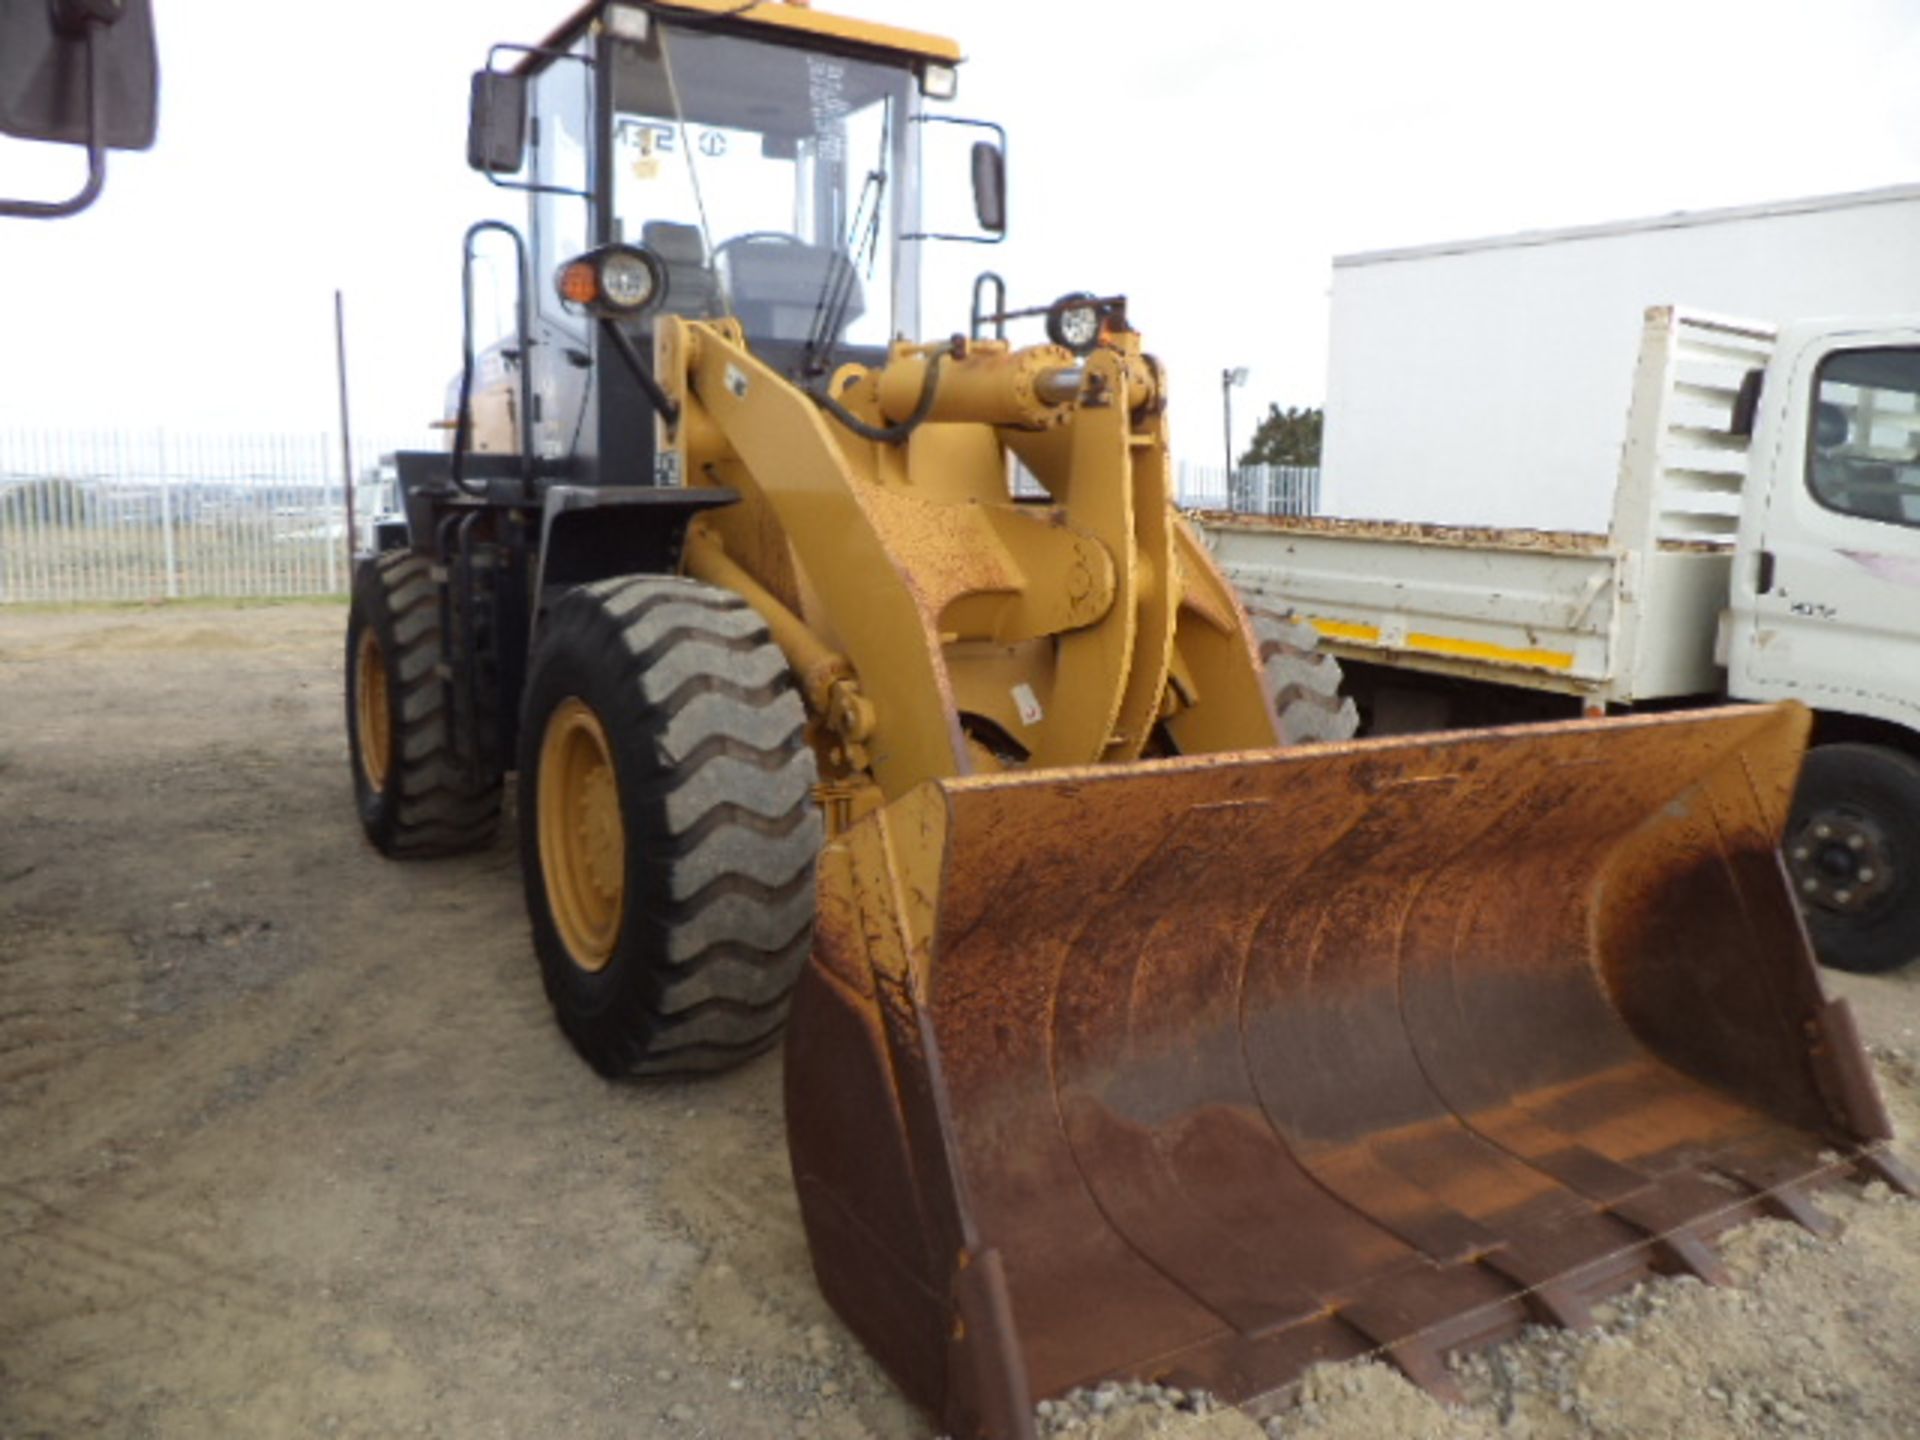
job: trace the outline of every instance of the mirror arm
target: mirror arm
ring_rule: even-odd
[[[40,201],[0,198],[0,217],[51,219],[70,217],[86,209],[97,199],[104,185],[106,165],[104,88],[100,71],[101,47],[97,40],[97,24],[87,23],[83,30],[86,50],[85,81],[87,90],[88,137],[87,141],[88,175],[80,190],[64,201]]]
[[[934,124],[974,128],[992,133],[998,141],[996,148],[1001,158],[1001,172],[1004,185],[1004,169],[1007,141],[1005,128],[996,122],[966,117],[929,114],[918,114],[910,117],[909,123],[922,126]],[[975,244],[1000,244],[1006,239],[1004,188],[1002,198],[1002,230],[980,234],[965,234],[929,231],[914,231],[901,234],[898,238],[903,242],[946,241]]]

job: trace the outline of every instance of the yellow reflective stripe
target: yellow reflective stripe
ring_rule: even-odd
[[[1529,648],[1516,648],[1480,641],[1413,632],[1406,637],[1403,648],[1429,653],[1557,670],[1572,670],[1575,658],[1571,652]],[[1310,615],[1309,621],[1320,634],[1328,638],[1364,644],[1380,644],[1382,631],[1375,625]]]
[[[1317,616],[1309,616],[1309,623],[1322,634],[1331,638],[1367,643],[1377,643],[1380,637],[1379,627],[1373,625],[1343,621]]]
[[[1408,634],[1406,648],[1439,654],[1560,670],[1571,670],[1575,657],[1569,652],[1515,648],[1478,641],[1422,634]]]

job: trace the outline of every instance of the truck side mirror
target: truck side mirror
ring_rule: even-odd
[[[976,218],[982,230],[994,235],[1004,235],[1006,228],[1005,170],[1004,152],[996,145],[985,140],[973,143],[971,154],[972,180]]]
[[[1737,437],[1752,438],[1765,375],[1764,368],[1748,369],[1744,375],[1731,408],[1728,433]]]
[[[476,71],[472,78],[467,155],[470,168],[492,174],[515,174],[524,167],[527,111],[527,77],[490,70]]]
[[[48,218],[77,213],[93,201],[104,182],[105,149],[144,150],[153,144],[156,125],[158,68],[149,0],[31,0],[0,5],[0,133],[27,140],[86,146],[89,161],[87,182],[67,201],[0,200],[0,215]]]

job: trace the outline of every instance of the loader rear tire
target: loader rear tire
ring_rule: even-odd
[[[1317,630],[1292,612],[1249,605],[1266,683],[1278,718],[1284,745],[1353,739],[1359,728],[1359,714],[1353,699],[1341,695],[1342,673],[1338,658],[1320,649]]]
[[[1890,972],[1920,957],[1920,760],[1897,750],[1872,744],[1840,743],[1816,746],[1806,756],[1783,846],[1798,899],[1820,961],[1837,969],[1865,973]]]
[[[520,741],[518,802],[523,880],[545,989],[564,1034],[596,1071],[611,1076],[725,1069],[773,1046],[810,947],[821,822],[812,794],[816,773],[800,699],[783,656],[758,616],[733,593],[680,577],[618,577],[570,590],[548,612],[529,675]]]
[[[409,551],[384,553],[356,567],[346,643],[346,718],[357,809],[367,838],[388,858],[421,858],[467,852],[490,845],[497,832],[503,785],[499,773],[472,775],[453,749],[447,689],[439,672],[443,657],[438,586],[427,560]]]

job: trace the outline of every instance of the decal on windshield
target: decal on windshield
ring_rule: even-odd
[[[844,158],[844,117],[852,110],[845,94],[846,64],[823,57],[811,55],[807,58],[810,108],[813,126],[818,143],[818,155],[823,161],[838,162]]]
[[[616,142],[622,148],[636,153],[630,164],[631,173],[639,180],[657,179],[661,172],[661,156],[673,155],[680,148],[677,128],[668,122],[634,117],[622,117],[616,123]],[[717,128],[689,131],[692,145],[702,156],[713,159],[726,157],[730,147],[727,133]]]

